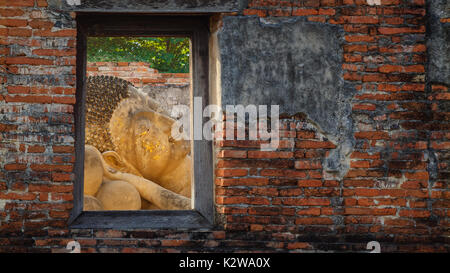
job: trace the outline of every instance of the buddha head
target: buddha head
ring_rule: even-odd
[[[177,141],[172,138],[171,133],[171,128],[175,121],[171,118],[153,107],[154,102],[139,90],[134,90],[129,98],[124,99],[118,106],[112,115],[109,126],[112,141],[118,154],[127,161],[134,165],[137,170],[146,178],[154,181],[158,181],[158,177],[176,168],[190,151],[190,143],[186,141]]]

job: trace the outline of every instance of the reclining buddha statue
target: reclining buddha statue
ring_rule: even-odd
[[[125,80],[114,77],[104,76],[88,77],[86,88],[87,92],[86,105],[86,130],[84,170],[84,210],[129,210],[152,209],[191,209],[191,169],[190,142],[183,140],[175,140],[171,135],[172,126],[175,121],[157,102]]]

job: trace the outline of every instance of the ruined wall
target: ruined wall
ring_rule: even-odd
[[[74,148],[75,58],[76,15],[63,9],[57,0],[0,0],[0,140],[0,251],[17,251],[54,252],[63,251],[68,241],[77,240],[86,252],[269,251],[364,251],[368,241],[380,241],[382,251],[449,251],[449,138],[448,1],[400,0],[367,1],[363,0],[229,1],[234,13],[215,18],[211,34],[217,47],[217,89],[221,103],[251,103],[280,104],[286,115],[282,116],[280,148],[276,151],[261,152],[256,141],[217,141],[216,146],[216,227],[206,230],[126,230],[68,229],[67,222],[72,205]],[[216,9],[217,0],[206,6],[204,1],[196,1],[199,8]],[[124,6],[130,1],[110,1]],[[94,1],[86,1],[88,8],[93,9]],[[186,8],[195,10],[195,4]]]
[[[87,76],[105,75],[118,77],[133,83],[134,86],[140,88],[144,88],[148,86],[169,86],[167,85],[182,87],[190,84],[190,75],[187,73],[161,73],[155,69],[150,68],[149,64],[141,62],[89,62],[87,66]]]

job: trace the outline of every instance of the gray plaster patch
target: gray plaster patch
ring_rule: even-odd
[[[223,18],[223,27],[218,33],[218,38],[221,62],[222,104],[263,105],[280,105],[280,112],[289,114],[304,113],[334,142],[339,146],[328,158],[325,166],[331,171],[346,172],[348,163],[345,159],[353,148],[353,122],[351,118],[351,105],[350,101],[356,91],[353,87],[345,83],[343,79],[342,62],[343,54],[342,50],[343,32],[339,27],[322,23],[306,22],[301,19],[273,19],[269,21],[255,17],[232,17],[228,16]]]
[[[241,0],[155,0],[151,1],[147,0],[80,0],[80,5],[69,4],[73,1],[66,2],[68,0],[49,0],[49,4],[50,8],[59,9],[70,11],[99,12],[179,12],[231,12],[238,11],[242,5]]]
[[[440,22],[440,18],[446,18],[450,17],[450,1],[444,0],[435,0],[431,1],[428,1],[428,20],[429,37],[427,41],[427,45],[429,57],[428,70],[428,81],[435,82],[450,84],[450,24],[445,24]]]

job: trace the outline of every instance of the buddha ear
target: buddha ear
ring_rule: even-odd
[[[157,117],[162,130],[167,134],[171,134],[172,126],[174,124],[175,120],[167,116],[162,115],[158,115]]]
[[[102,154],[103,158],[108,165],[113,168],[121,172],[124,172],[133,174],[142,177],[142,174],[133,166],[129,163],[116,152],[114,151],[107,151]]]
[[[112,151],[106,151],[108,152],[104,152],[102,155],[106,163],[113,168],[119,170],[121,170],[127,167],[123,160],[121,158],[116,152]]]

